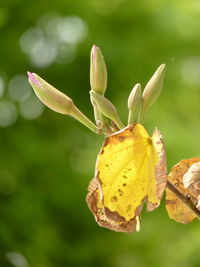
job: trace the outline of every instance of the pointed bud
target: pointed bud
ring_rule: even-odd
[[[42,102],[51,109],[59,113],[64,114],[70,114],[70,111],[72,107],[73,103],[72,99],[71,99],[67,96],[61,92],[45,81],[40,77],[37,74],[28,72],[28,75],[29,81],[35,93]]]
[[[96,92],[91,90],[90,93],[97,106],[99,111],[104,115],[114,121],[116,125],[117,125],[119,129],[123,128],[124,126],[121,121],[118,114],[117,110],[113,104],[107,99],[102,95]]]
[[[103,95],[105,92],[107,85],[107,72],[105,63],[103,55],[99,47],[98,47],[94,45],[93,46],[91,50],[90,65],[90,80],[91,90]]]
[[[160,94],[162,90],[163,85],[163,81],[165,73],[165,64],[163,64],[159,66],[159,67],[153,75],[152,77],[147,84],[144,90],[142,98],[142,106],[140,116],[140,121],[143,121],[145,115],[150,106],[156,101]]]
[[[141,86],[138,82],[133,88],[129,96],[128,101],[129,116],[128,120],[128,124],[133,123],[135,118],[135,116],[141,105],[142,94],[141,90]]]
[[[71,115],[72,116],[94,132],[97,132],[97,128],[74,104],[72,100],[67,96],[55,88],[40,77],[37,74],[28,72],[29,83],[30,83],[35,93],[42,102],[48,107],[56,112],[67,115]]]

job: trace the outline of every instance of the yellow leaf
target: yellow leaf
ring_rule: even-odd
[[[141,124],[132,124],[110,136],[106,139],[97,159],[95,175],[90,185],[87,200],[89,207],[95,216],[98,223],[102,226],[117,231],[123,231],[127,232],[139,229],[139,222],[138,217],[141,211],[144,202],[147,202],[147,210],[154,210],[160,203],[161,198],[166,185],[166,167],[165,152],[160,133],[156,130],[151,138]]]
[[[183,178],[184,174],[186,174],[188,170],[194,163],[199,162],[200,162],[200,158],[192,158],[190,159],[182,160],[171,169],[171,171],[168,176],[168,180],[186,197],[190,197],[190,198],[195,205],[198,205],[198,194],[193,192],[188,188],[188,189],[185,188],[183,184]],[[181,223],[186,224],[190,222],[195,218],[196,218],[195,214],[173,193],[170,190],[166,189],[166,207],[169,217],[174,220]]]

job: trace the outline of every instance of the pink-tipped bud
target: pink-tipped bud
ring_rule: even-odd
[[[40,100],[47,106],[51,109],[59,113],[64,114],[70,114],[73,105],[73,101],[67,96],[61,92],[45,81],[40,77],[37,74],[28,72],[29,83],[30,83],[34,91]]]
[[[40,100],[47,106],[51,109],[59,113],[72,116],[94,132],[97,132],[97,128],[74,104],[72,100],[66,95],[59,91],[40,77],[36,74],[28,72],[29,83],[30,83],[34,91]]]

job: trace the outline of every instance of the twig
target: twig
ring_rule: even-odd
[[[187,206],[196,216],[200,221],[200,212],[196,207],[189,197],[186,196],[177,189],[173,184],[168,181],[167,182],[167,188],[172,192]]]

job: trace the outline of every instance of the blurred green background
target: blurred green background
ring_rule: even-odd
[[[26,75],[27,70],[35,72],[71,97],[79,108],[92,120],[93,114],[89,99],[89,55],[91,47],[94,43],[101,47],[106,60],[109,78],[106,95],[117,107],[125,124],[127,119],[127,98],[131,89],[136,82],[141,82],[143,87],[157,67],[162,63],[167,63],[167,72],[163,92],[158,101],[151,109],[144,125],[151,134],[155,125],[161,130],[166,145],[169,169],[181,159],[200,156],[199,134],[200,130],[200,1],[156,0],[133,1],[129,0],[33,0],[1,0],[0,5],[0,267],[73,267],[80,266],[119,267],[168,266],[195,267],[200,266],[199,252],[200,248],[199,236],[200,232],[199,222],[195,221],[188,225],[182,225],[169,219],[163,204],[151,214],[143,210],[141,232],[129,234],[112,232],[97,225],[85,202],[88,182],[93,177],[95,160],[104,138],[97,136],[73,119],[57,114],[46,108],[37,100],[27,82]]]

